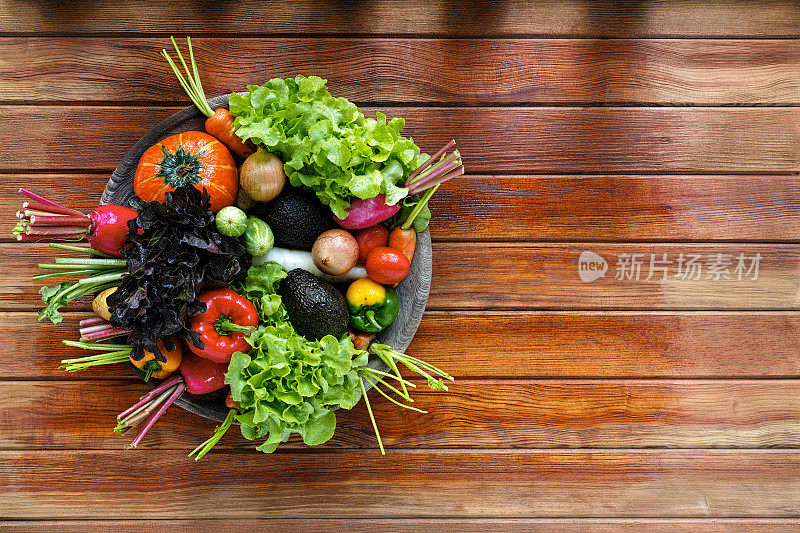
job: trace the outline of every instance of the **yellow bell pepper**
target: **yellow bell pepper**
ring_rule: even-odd
[[[145,350],[145,355],[141,360],[137,361],[130,359],[131,363],[137,368],[146,372],[145,381],[148,381],[151,376],[157,379],[164,379],[178,369],[182,361],[182,349],[179,339],[172,339],[175,344],[175,349],[170,351],[166,349],[163,341],[159,340],[157,344],[161,352],[166,358],[166,362],[157,361],[154,353]]]

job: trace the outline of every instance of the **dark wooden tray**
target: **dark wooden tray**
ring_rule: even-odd
[[[421,321],[429,294],[432,271],[432,250],[429,230],[419,234],[409,276],[396,288],[400,301],[400,314],[394,324],[379,334],[378,341],[387,344],[400,351],[405,351],[410,343]],[[137,142],[121,161],[108,182],[101,198],[101,204],[110,203],[126,205],[133,195],[133,180],[138,161],[146,149],[164,138],[174,134],[193,130],[204,131],[205,116],[193,105],[174,114],[159,124]],[[188,411],[210,419],[221,421],[227,416],[228,409],[218,396],[206,399],[186,395],[175,403]],[[208,100],[213,109],[228,105],[228,94]],[[386,370],[382,362],[375,358],[368,363],[372,367]]]

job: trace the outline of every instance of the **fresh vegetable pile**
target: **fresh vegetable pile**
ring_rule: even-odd
[[[142,426],[130,447],[136,447],[167,408],[184,393],[227,405],[228,415],[212,436],[189,454],[202,458],[236,421],[246,439],[263,439],[256,449],[269,453],[296,433],[308,446],[324,443],[333,436],[336,425],[335,409],[352,409],[363,397],[382,452],[383,447],[367,394],[368,387],[400,407],[416,410],[408,390],[416,385],[401,375],[401,367],[424,378],[430,388],[441,391],[452,377],[429,364],[376,341],[376,336],[396,322],[402,304],[395,288],[410,274],[418,232],[425,230],[431,217],[427,202],[443,183],[465,172],[453,141],[429,158],[412,140],[401,135],[404,119],[367,118],[355,104],[330,95],[322,79],[314,76],[277,79],[230,96],[230,109],[211,110],[203,92],[190,41],[188,65],[173,38],[182,71],[165,50],[163,54],[194,103],[206,117],[205,132],[190,131],[165,138],[142,153],[133,181],[135,195],[127,207],[106,205],[86,215],[27,190],[14,233],[19,240],[88,240],[91,247],[51,243],[52,247],[82,255],[39,265],[45,272],[34,279],[72,278],[40,290],[45,307],[38,317],[61,323],[60,308],[87,294],[96,294],[91,307],[97,316],[80,321],[80,339],[63,343],[90,352],[88,356],[64,360],[61,368],[73,372],[104,364],[130,363],[145,381],[161,380],[133,406],[118,415],[118,433]]]

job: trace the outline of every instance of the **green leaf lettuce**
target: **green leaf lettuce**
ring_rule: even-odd
[[[302,186],[314,191],[322,202],[330,207],[336,216],[344,218],[352,198],[368,199],[383,193],[388,204],[394,205],[408,195],[408,189],[401,186],[404,180],[426,157],[411,139],[399,135],[406,122],[401,118],[388,119],[380,112],[373,118],[366,118],[358,107],[344,98],[335,98],[328,92],[325,80],[315,76],[297,76],[286,79],[274,78],[262,86],[249,85],[247,94],[232,94],[229,99],[229,110],[235,117],[236,134],[279,155],[284,162],[286,174],[294,187]]]
[[[251,440],[267,436],[266,440],[258,449],[269,454],[294,433],[299,434],[305,443],[311,445],[320,444],[332,438],[336,426],[335,407],[350,409],[361,399],[358,370],[367,364],[368,353],[354,349],[348,334],[339,339],[329,335],[319,340],[310,341],[298,334],[289,322],[286,311],[276,290],[279,283],[286,275],[285,269],[277,263],[269,262],[262,265],[251,267],[244,281],[234,289],[254,303],[258,311],[261,325],[250,335],[246,337],[253,349],[247,354],[238,352],[233,355],[224,381],[230,386],[232,398],[239,402],[239,413],[236,418],[240,423],[243,436]]]

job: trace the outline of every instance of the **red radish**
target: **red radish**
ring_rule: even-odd
[[[128,207],[111,204],[106,204],[99,207],[88,215],[93,224],[89,227],[87,238],[90,245],[97,250],[115,256],[121,256],[119,250],[123,247],[128,230],[127,222],[135,218],[139,214],[134,210]]]
[[[361,229],[369,227],[379,223],[391,217],[399,211],[400,207],[399,205],[390,206],[385,203],[385,195],[382,194],[365,200],[357,199],[352,200],[350,206],[347,210],[348,213],[344,220],[334,216],[334,221],[340,226],[346,229]]]
[[[224,381],[228,366],[228,363],[219,363],[200,357],[190,351],[189,353],[185,354],[179,370],[183,378],[188,393],[200,395],[210,393],[225,387]]]
[[[180,376],[175,376],[165,381],[141,397],[140,401],[118,415],[118,424],[114,431],[119,432],[126,432],[145,420],[145,425],[129,447],[136,448],[148,431],[163,414],[171,404],[175,402],[185,390],[192,394],[206,394],[220,389],[225,386],[224,375],[227,370],[227,364],[222,364],[198,357],[193,353],[187,351],[184,355],[179,368]],[[154,409],[154,414],[149,416]]]
[[[120,257],[128,230],[127,222],[135,218],[138,213],[129,207],[110,204],[100,206],[88,215],[64,206],[21,187],[18,192],[34,201],[23,201],[22,208],[16,215],[21,219],[14,230],[18,241],[65,240],[80,240],[84,238],[98,251],[114,256]]]
[[[453,178],[464,174],[464,168],[458,150],[449,151],[455,144],[454,140],[448,143],[433,156],[424,162],[409,176],[404,184],[410,195],[429,190]],[[385,201],[385,195],[381,194],[365,200],[357,199],[352,200],[350,206],[347,210],[347,216],[343,219],[334,216],[335,223],[346,229],[362,229],[383,222],[397,213],[401,209],[399,205],[388,206]]]

